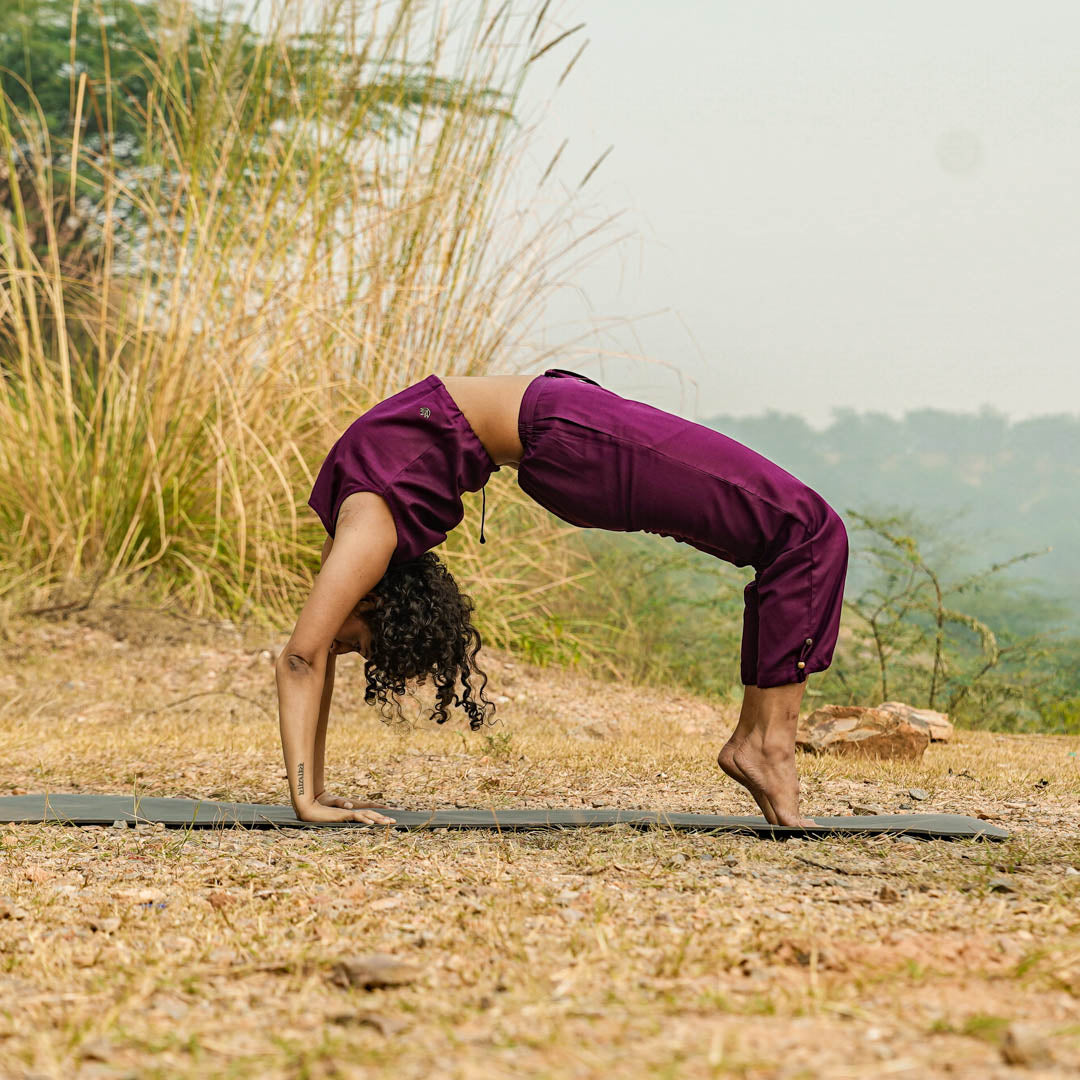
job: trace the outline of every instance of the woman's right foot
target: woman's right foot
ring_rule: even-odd
[[[718,765],[726,774],[748,790],[761,810],[767,822],[771,824],[778,824],[777,817],[765,793],[760,789],[756,789],[737,763],[735,759],[735,745],[729,742],[720,752],[717,759]]]
[[[718,754],[718,764],[725,773],[749,791],[769,823],[784,826],[811,827],[817,823],[799,814],[799,782],[794,759],[794,749],[780,751],[768,750],[746,739],[737,743],[730,740]]]

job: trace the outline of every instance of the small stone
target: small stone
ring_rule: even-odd
[[[121,919],[117,917],[104,917],[90,920],[89,925],[90,929],[97,932],[112,933],[118,930],[121,924]]]
[[[392,1036],[403,1030],[408,1025],[403,1021],[370,1011],[354,1012],[334,1015],[329,1018],[332,1023],[343,1026],[370,1026],[386,1037]]]
[[[723,859],[724,865],[731,867],[738,866],[740,860],[735,856],[727,856]]]
[[[112,823],[112,828],[119,829],[126,829],[130,826],[126,820],[118,819]]]
[[[898,805],[900,810],[909,810],[914,808],[912,803],[902,803]]]
[[[1064,871],[1066,876],[1080,876],[1080,869],[1071,866],[1067,866]]]
[[[27,911],[17,905],[8,897],[0,897],[0,919],[22,920],[28,917]]]
[[[910,788],[907,793],[911,798],[920,801],[925,800],[929,798],[929,793],[922,789],[918,788]]]
[[[688,857],[683,852],[677,852],[671,859],[669,865],[679,865],[684,864],[688,861]]]
[[[1051,1063],[1052,1057],[1047,1041],[1028,1025],[1014,1021],[1006,1028],[1000,1048],[1002,1058],[1007,1064],[1025,1066],[1045,1066]]]
[[[368,990],[405,985],[409,984],[417,980],[421,974],[419,969],[390,955],[381,953],[374,953],[366,955],[347,958],[337,962],[332,969],[331,978],[334,983],[343,987],[361,987]]]
[[[873,816],[884,814],[883,808],[875,804],[865,804],[853,802],[848,804],[854,815]]]
[[[878,891],[877,898],[883,902],[888,903],[893,903],[900,900],[901,895],[895,887],[887,883],[883,883]]]
[[[84,1060],[107,1062],[113,1059],[113,1051],[110,1044],[102,1040],[93,1040],[82,1044],[79,1048],[79,1056]]]
[[[573,908],[564,908],[559,912],[563,919],[568,922],[575,922],[580,921],[585,918],[584,913],[577,909]]]
[[[1018,891],[1014,882],[1009,878],[1003,875],[999,875],[991,878],[988,883],[988,888],[990,892],[1010,893],[1014,893]]]

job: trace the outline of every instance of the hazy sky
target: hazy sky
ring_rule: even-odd
[[[593,348],[646,354],[670,369],[612,356],[593,366],[582,352],[552,366],[579,367],[617,391],[697,420],[722,411],[744,416],[773,407],[824,425],[835,405],[899,414],[924,406],[974,412],[985,403],[1016,419],[1051,412],[1080,412],[1080,35],[1080,4],[1073,0],[891,0],[652,0],[554,0],[542,40],[581,21],[587,26],[540,62],[524,103],[539,128],[534,157],[543,166],[564,137],[570,138],[558,168],[562,183],[573,187],[610,143],[614,148],[582,193],[582,226],[625,208],[610,234],[636,233],[573,275],[585,297],[565,289],[548,310],[549,337],[603,325]],[[557,92],[557,76],[586,36],[589,46]],[[619,316],[638,316],[631,328],[610,325]]]

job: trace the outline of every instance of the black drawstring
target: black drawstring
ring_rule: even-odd
[[[483,533],[484,523],[484,516],[486,512],[486,485],[482,490],[482,497],[483,501],[482,508],[482,516],[479,541],[482,544],[486,543]]]

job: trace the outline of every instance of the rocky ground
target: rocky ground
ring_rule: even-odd
[[[806,814],[850,813],[855,804],[978,815],[1011,830],[1005,843],[854,837],[780,842],[626,829],[523,834],[122,829],[0,826],[0,1075],[7,1077],[829,1077],[1065,1077],[1080,1071],[1080,739],[959,731],[949,744],[933,743],[918,762],[799,755]],[[12,625],[0,650],[0,724],[4,737],[0,794],[62,790],[286,802],[270,656],[282,637],[116,606]],[[460,721],[386,727],[363,702],[359,658],[341,657],[328,749],[329,789],[413,807],[593,805],[752,814],[751,800],[716,769],[714,756],[734,724],[737,707],[598,681],[581,674],[536,668],[486,648],[480,655],[500,722],[475,734]]]

